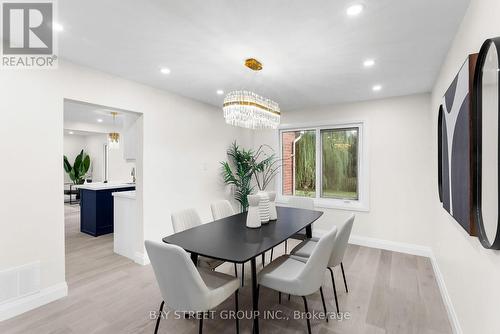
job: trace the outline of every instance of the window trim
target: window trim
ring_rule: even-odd
[[[282,159],[282,133],[290,131],[315,130],[316,134],[316,194],[314,198],[315,207],[322,208],[328,208],[355,211],[369,211],[369,179],[368,150],[366,136],[367,138],[367,121],[353,121],[351,122],[329,122],[289,125],[280,126],[278,130],[279,158]],[[322,165],[322,155],[321,130],[336,129],[344,129],[346,128],[358,128],[358,199],[354,200],[327,198],[321,198],[321,189],[322,175],[321,171]],[[276,182],[276,192],[278,195],[276,201],[281,204],[286,204],[291,196],[282,194],[283,173],[281,167],[278,174],[278,182]]]

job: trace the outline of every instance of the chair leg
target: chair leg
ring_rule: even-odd
[[[278,292],[279,296],[279,304],[281,304],[281,303],[282,297],[281,299],[282,295],[281,292]]]
[[[262,267],[265,267],[265,253],[262,253]]]
[[[287,248],[288,244],[286,239],[285,241],[284,249],[285,251],[285,255],[287,254],[287,250],[288,246]]]
[[[288,294],[288,301],[292,300],[291,299],[291,294]]]
[[[154,334],[157,334],[161,318],[162,314],[162,312],[164,305],[164,301],[162,301],[160,307],[159,313],[156,324]]]
[[[274,261],[273,260],[273,253],[274,249],[273,247],[271,251],[270,262]]]
[[[236,333],[239,334],[239,321],[238,317],[239,305],[238,296],[239,290],[236,290],[235,293],[235,311],[236,329]]]
[[[341,268],[343,276],[345,288],[346,289],[346,293],[348,293],[348,289],[346,281],[346,278],[344,270],[343,264],[341,261]]]
[[[334,277],[332,268],[328,267],[328,271],[329,270],[331,275],[332,283],[335,299],[335,301],[337,313],[339,313],[339,310],[338,301],[336,289]]]
[[[256,294],[257,308],[258,308],[259,299],[260,295],[260,284],[257,285]]]
[[[244,286],[244,280],[245,282],[244,277],[245,269],[245,265],[246,264],[242,263],[241,272],[241,279],[242,281],[241,286]]]
[[[238,277],[237,267],[236,263],[234,263],[234,267],[235,277]]]
[[[304,304],[306,315],[307,326],[308,330],[308,334],[311,334],[311,328],[310,321],[308,313],[309,313],[308,308],[307,301],[305,296],[302,296],[304,303]]]
[[[329,322],[326,305],[323,292],[322,287],[320,287],[320,291],[323,307],[326,320],[326,322]]]
[[[199,334],[202,334],[203,330],[203,319],[204,315],[203,314],[199,321]]]

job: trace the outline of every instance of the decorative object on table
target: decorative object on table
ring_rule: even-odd
[[[252,160],[253,170],[253,174],[259,191],[258,193],[261,197],[260,209],[262,222],[266,224],[270,220],[275,220],[270,218],[271,212],[271,206],[268,192],[265,191],[268,186],[277,174],[280,168],[279,159],[277,159],[271,147],[267,145],[262,145],[255,153]],[[274,204],[274,198],[273,200],[273,206]]]
[[[264,191],[260,191],[256,194],[260,197],[259,206],[259,211],[261,222],[262,224],[266,224],[269,222],[270,218],[270,203],[268,194]]]
[[[250,228],[257,228],[261,227],[261,218],[259,208],[259,204],[261,200],[261,196],[257,195],[248,195],[247,197],[249,206],[247,215],[246,226]]]
[[[267,192],[269,199],[269,219],[273,221],[277,219],[277,213],[275,200],[276,198],[276,192],[274,191],[270,191],[268,192]]]
[[[440,107],[438,119],[438,169],[439,175],[438,180],[439,196],[445,210],[449,212],[458,223],[471,235],[476,235],[476,229],[474,215],[472,208],[472,198],[473,182],[472,175],[475,166],[472,162],[472,137],[470,132],[471,124],[471,99],[469,91],[473,80],[477,55],[470,55],[465,62],[445,94]]]
[[[108,144],[110,149],[117,149],[119,148],[120,140],[120,134],[117,132],[113,131],[108,134]],[[119,114],[118,112],[114,111],[111,112],[111,113],[113,120],[113,128],[116,128],[116,123],[115,125],[116,119],[116,118]]]
[[[239,202],[242,213],[248,209],[248,201],[247,196],[250,195],[253,190],[252,181],[251,183],[253,172],[253,156],[254,154],[252,150],[246,150],[239,147],[234,141],[227,151],[227,155],[229,159],[229,162],[221,162],[222,168],[222,175],[225,183],[234,186],[235,190],[234,197],[237,202]]]
[[[270,128],[275,129],[279,126],[280,120],[280,109],[278,103],[249,91],[243,90],[229,92],[225,98],[223,104],[223,110],[226,123],[237,126],[252,129]],[[261,71],[263,68],[262,63],[253,58],[245,59],[245,66],[255,72]]]
[[[474,182],[473,203],[473,211],[476,215],[477,234],[484,248],[500,250],[499,190],[500,171],[499,166],[499,154],[500,140],[499,136],[500,92],[500,37],[485,40],[481,48],[477,63],[473,86],[472,136],[474,141],[472,152],[474,152],[473,161],[476,166],[473,177]]]
[[[80,153],[76,156],[73,166],[69,162],[67,156],[63,155],[63,164],[65,172],[67,173],[74,184],[77,185],[83,184],[85,181],[85,177],[89,169],[90,165],[90,157],[85,153],[83,148]]]

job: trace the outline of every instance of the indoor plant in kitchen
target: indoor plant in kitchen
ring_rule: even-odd
[[[72,182],[76,185],[82,185],[85,181],[85,177],[90,167],[90,156],[84,152],[83,148],[80,153],[76,157],[73,165],[70,164],[66,155],[63,156],[63,164],[65,172],[68,174]],[[79,199],[79,191],[77,191],[76,194],[77,199]]]
[[[261,195],[260,209],[261,219],[264,224],[270,220],[276,220],[277,218],[276,206],[274,201],[276,196],[275,192],[266,192],[266,189],[278,172],[281,165],[279,164],[280,160],[276,156],[272,148],[267,145],[261,145],[252,158],[253,173],[257,186],[259,189],[258,195]]]

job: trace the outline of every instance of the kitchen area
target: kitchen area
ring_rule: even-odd
[[[81,234],[75,240],[84,238],[87,245],[92,245],[92,238],[104,240],[112,245],[113,252],[140,264],[148,263],[143,247],[143,235],[141,211],[138,207],[136,187],[143,177],[140,173],[142,162],[142,114],[70,100],[64,100],[64,155],[65,181],[64,189],[65,199],[65,212],[73,213],[73,218],[68,220],[68,224],[79,224],[77,231],[76,226],[66,229]]]

